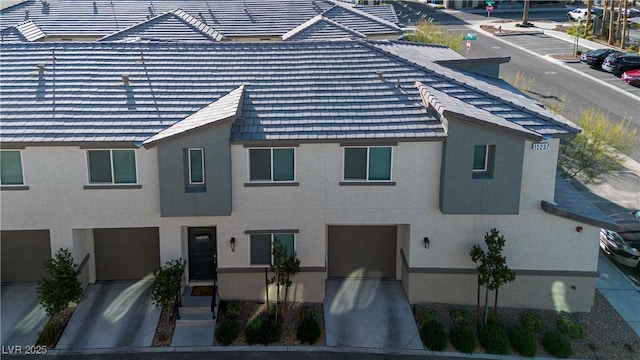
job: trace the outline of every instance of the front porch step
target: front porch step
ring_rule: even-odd
[[[213,314],[209,308],[184,308],[184,307],[180,309],[180,320],[209,320],[213,319]]]
[[[176,327],[182,326],[197,327],[214,327],[216,320],[212,319],[186,319],[180,318],[182,319],[176,320]]]
[[[193,296],[184,294],[182,298],[182,306],[185,307],[210,307],[212,298],[211,296]]]

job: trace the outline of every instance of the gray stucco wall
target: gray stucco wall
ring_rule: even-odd
[[[448,137],[444,144],[441,174],[440,199],[440,210],[445,214],[518,214],[519,208],[523,164],[525,140],[517,137],[494,130],[454,120],[449,120]],[[495,154],[492,178],[473,179],[472,173],[474,145],[495,145]]]
[[[231,198],[231,165],[229,135],[230,131],[230,124],[223,124],[184,136],[179,137],[158,145],[158,159],[161,207],[161,216],[166,217],[191,216],[211,216],[230,215],[232,209]],[[185,152],[187,148],[203,148],[205,160],[205,188],[198,192],[187,192],[188,176],[188,167]]]

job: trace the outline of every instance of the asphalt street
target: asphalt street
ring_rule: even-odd
[[[593,78],[598,78],[614,86],[622,88],[632,94],[640,95],[640,89],[630,86],[611,74],[590,68],[584,64],[566,64],[581,73],[576,73],[542,56],[561,52],[568,53],[572,52],[572,44],[561,40],[544,38],[533,36],[504,36],[500,38],[526,48],[531,48],[541,56],[536,56],[512,46],[491,36],[474,32],[477,40],[473,41],[468,57],[473,58],[510,56],[511,62],[501,65],[500,77],[513,84],[517,82],[517,86],[523,88],[527,94],[557,111],[570,120],[575,120],[584,109],[593,109],[609,116],[616,123],[624,119],[631,121],[632,125],[640,134],[640,112],[636,101],[594,81]],[[395,1],[394,6],[404,24],[414,24],[422,18],[432,18],[434,22],[443,24],[449,32],[464,34],[471,32],[472,25],[487,21],[485,15],[458,11],[454,12],[439,11],[421,3],[406,1]],[[532,8],[529,16],[531,21],[565,22],[567,9],[562,8],[551,11],[542,11]],[[491,14],[490,21],[499,21],[499,19],[518,19],[522,15],[517,12]],[[630,156],[636,161],[640,161],[640,148]],[[460,52],[466,56],[466,49]]]

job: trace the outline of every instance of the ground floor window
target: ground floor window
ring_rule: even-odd
[[[263,265],[268,266],[273,263],[272,250],[274,241],[279,240],[287,249],[287,255],[292,255],[295,251],[295,237],[293,233],[263,233],[259,234],[250,234],[250,265]]]

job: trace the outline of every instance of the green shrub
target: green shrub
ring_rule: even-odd
[[[512,348],[522,356],[527,357],[531,357],[535,356],[536,352],[537,346],[536,340],[534,334],[530,330],[523,326],[515,326],[510,328],[508,334],[509,340]]]
[[[451,330],[449,335],[450,337],[451,343],[455,349],[461,352],[471,354],[475,349],[477,345],[477,341],[476,336],[473,330],[466,326],[462,326],[460,325],[455,327]]]
[[[49,321],[45,326],[39,335],[36,345],[40,345],[45,346],[48,348],[54,348],[61,334],[62,330],[58,324],[58,323],[54,321]]]
[[[468,324],[469,317],[469,313],[465,310],[463,309],[450,309],[449,312],[450,317],[455,324],[460,325],[464,325]]]
[[[226,307],[225,316],[228,318],[235,319],[239,317],[241,313],[243,306],[244,305],[240,302],[232,301],[227,303]]]
[[[423,342],[425,346],[429,349],[433,351],[442,351],[446,348],[447,344],[447,335],[442,325],[438,322],[434,320],[426,323],[425,325],[421,327],[420,334]]]
[[[249,344],[262,344],[267,345],[271,343],[279,341],[280,339],[282,328],[280,324],[265,317],[267,316],[263,313],[248,322],[245,329],[246,339]]]
[[[220,324],[216,325],[215,334],[215,339],[217,343],[221,344],[226,346],[232,344],[233,342],[238,336],[240,332],[240,326],[238,322],[235,318],[225,318]]]
[[[565,335],[559,332],[553,331],[549,331],[544,334],[542,341],[542,345],[545,350],[550,354],[556,357],[561,358],[569,358],[572,354],[572,350],[569,341]]]
[[[315,311],[316,310],[311,307],[304,307],[299,310],[299,316],[301,320],[312,319],[316,320],[317,319],[317,315]]]
[[[487,316],[487,324],[500,325],[502,324],[502,320],[498,315],[493,312],[489,312]]]
[[[503,355],[510,354],[510,349],[509,340],[507,335],[500,325],[493,324],[488,324],[480,329],[478,335],[479,341],[482,346],[488,353],[493,354],[499,354]]]
[[[259,316],[248,321],[245,329],[246,339],[249,344],[258,344],[263,342],[263,324],[265,321]]]
[[[297,339],[304,343],[312,345],[319,339],[321,334],[321,330],[318,322],[315,317],[309,317],[309,316],[301,319],[297,329]]]
[[[423,308],[418,310],[417,317],[417,323],[419,328],[423,327],[427,324],[433,322],[437,322],[437,319],[435,314],[431,309],[425,308]]]
[[[283,318],[283,311],[284,309],[283,304],[272,304],[269,308],[269,318],[275,320],[276,316],[276,310],[277,312],[277,317],[279,322],[281,322]]]
[[[563,314],[558,317],[558,318],[556,323],[559,331],[571,339],[581,339],[584,335],[581,325],[577,323],[567,315]]]
[[[521,316],[520,321],[522,325],[530,331],[534,333],[540,333],[544,329],[544,325],[543,320],[541,316],[537,314],[528,312],[524,312]]]

